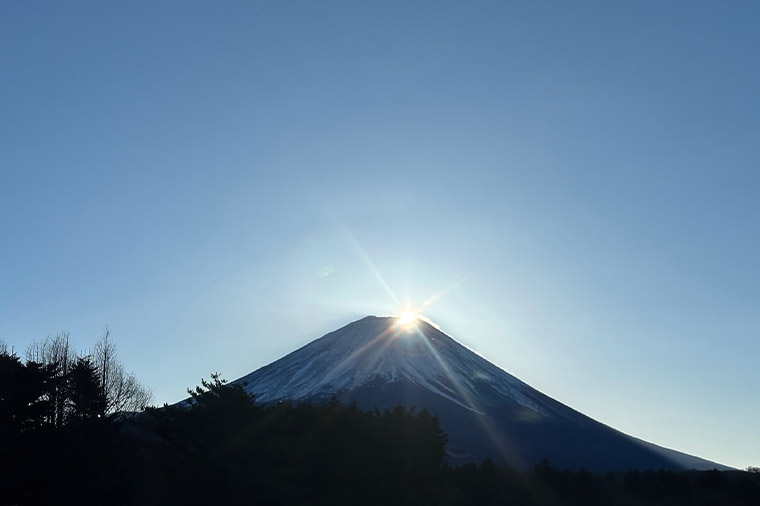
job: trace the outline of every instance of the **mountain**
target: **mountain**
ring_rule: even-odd
[[[391,408],[399,404],[423,407],[438,415],[442,427],[450,437],[447,449],[449,463],[456,464],[480,461],[487,457],[520,468],[527,468],[546,458],[554,467],[570,469],[582,468],[596,472],[635,469],[730,469],[719,464],[639,440],[602,424],[543,394],[463,346],[422,318],[403,325],[397,318],[368,316],[317,339],[280,359],[235,381],[255,396],[256,403],[266,404],[287,400],[317,402],[335,397],[366,409]]]

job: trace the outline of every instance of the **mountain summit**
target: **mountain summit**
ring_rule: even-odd
[[[442,426],[449,436],[448,452],[450,462],[456,464],[489,458],[518,467],[529,467],[546,458],[556,467],[600,471],[635,469],[727,469],[718,464],[641,441],[604,425],[548,397],[466,348],[425,320],[368,316],[317,339],[290,354],[235,381],[255,396],[257,402],[265,404],[285,400],[317,402],[336,397],[347,402],[355,402],[364,409],[390,408],[399,404],[423,407],[438,415]]]
[[[499,396],[545,414],[548,407],[541,404],[541,398],[533,395],[536,391],[458,343],[426,321],[418,319],[405,325],[398,324],[396,318],[368,316],[330,333],[277,361],[239,380],[248,383],[247,389],[256,395],[258,402],[268,402],[287,398],[301,400],[332,396],[336,394],[379,383],[404,383],[425,389],[464,408],[481,413],[486,394]]]

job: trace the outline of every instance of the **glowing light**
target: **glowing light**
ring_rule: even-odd
[[[401,326],[406,327],[411,326],[416,323],[420,316],[419,314],[411,311],[405,311],[399,315],[397,323]]]

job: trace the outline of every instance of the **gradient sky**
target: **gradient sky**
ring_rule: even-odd
[[[395,314],[406,302],[416,307],[433,298],[424,312],[453,337],[541,391],[609,425],[652,442],[742,468],[760,464],[758,361],[760,357],[760,8],[756,2],[363,2],[71,2],[0,2],[0,338],[20,352],[31,342],[67,329],[76,348],[86,351],[109,325],[124,364],[155,392],[155,403],[174,402],[213,371],[233,380],[344,324],[368,314]]]

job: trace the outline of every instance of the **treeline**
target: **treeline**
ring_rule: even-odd
[[[135,504],[231,505],[256,504],[278,505],[339,504],[439,504],[436,489],[440,482],[446,438],[435,417],[426,411],[398,407],[389,411],[364,412],[355,406],[333,402],[317,405],[287,402],[267,407],[256,406],[240,386],[227,386],[216,376],[193,391],[191,405],[148,410],[138,424],[132,425],[133,437],[143,441]]]
[[[187,405],[148,410],[138,423],[129,426],[133,438],[140,441],[139,472],[133,476],[134,504],[227,505],[357,505],[462,506],[493,505],[552,506],[598,506],[760,505],[760,473],[712,471],[702,472],[638,471],[597,475],[582,471],[561,471],[543,461],[527,472],[499,467],[491,461],[454,468],[445,465],[445,437],[436,417],[425,411],[400,406],[388,411],[367,411],[335,401],[317,405],[287,402],[265,407],[257,406],[240,385],[228,385],[214,375],[191,392],[191,401]]]
[[[152,392],[137,381],[133,374],[127,373],[118,359],[115,346],[107,330],[89,353],[76,353],[70,345],[68,333],[61,333],[27,347],[25,361],[0,341],[0,504],[78,504],[81,498],[108,493],[115,478],[117,447],[126,443],[119,431],[115,418],[122,412],[143,410],[150,401]],[[126,466],[129,460],[122,457],[121,462]]]
[[[69,333],[64,332],[32,344],[26,350],[26,361],[22,361],[14,351],[9,351],[6,344],[0,340],[0,420],[1,428],[12,431],[22,431],[43,427],[62,427],[77,420],[103,417],[126,411],[142,411],[152,399],[152,391],[139,383],[134,374],[127,373],[118,358],[117,348],[110,337],[110,333],[107,328],[104,334],[96,343],[91,351],[76,353],[69,344]]]
[[[5,428],[12,427],[13,439],[4,439],[0,457],[0,505],[94,504],[123,505],[390,505],[523,505],[527,506],[592,505],[628,506],[643,505],[760,505],[760,473],[635,471],[602,475],[556,470],[544,461],[525,473],[498,467],[491,461],[451,469],[444,463],[446,438],[436,417],[424,410],[400,407],[387,411],[366,411],[336,401],[318,405],[288,402],[260,407],[239,385],[228,385],[216,375],[191,391],[189,401],[181,405],[147,409],[131,416],[107,414],[100,403],[95,417],[72,397],[64,403],[63,423],[57,426],[57,412],[47,403],[55,395],[53,390],[29,402],[33,395],[25,397],[30,413],[8,417],[8,392],[23,383],[6,383],[7,372],[31,367],[5,351],[0,360],[0,407]],[[97,366],[87,384],[103,387]],[[80,380],[68,379],[72,386]]]
[[[452,491],[452,501],[445,504],[468,505],[598,506],[749,506],[760,505],[760,474],[740,471],[633,471],[601,474],[592,474],[583,470],[578,471],[556,470],[545,461],[526,472],[500,468],[488,460],[479,465],[469,465],[445,471],[449,478],[448,485]]]

